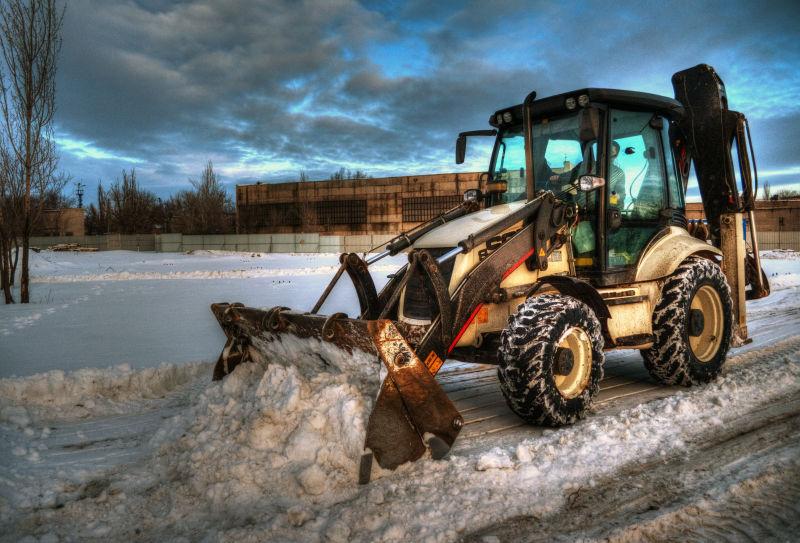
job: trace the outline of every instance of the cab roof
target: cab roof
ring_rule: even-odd
[[[577,102],[579,96],[588,95],[590,104],[597,103],[629,110],[640,111],[649,111],[664,115],[673,120],[679,120],[684,114],[684,107],[680,102],[672,98],[648,93],[615,89],[595,88],[585,88],[535,100],[533,104],[533,112],[534,118],[548,117],[568,112],[566,104],[568,98],[573,98]],[[523,106],[521,104],[497,110],[490,118],[489,124],[496,127],[508,124],[516,124],[521,122]],[[510,113],[512,121],[497,122],[498,114],[502,118],[505,113]],[[580,105],[575,107],[580,110]]]

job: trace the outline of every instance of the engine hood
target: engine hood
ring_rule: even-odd
[[[475,212],[447,223],[429,232],[417,240],[413,245],[414,249],[448,248],[454,247],[469,235],[478,231],[500,220],[514,211],[524,206],[527,201],[522,200],[508,204],[498,205]]]

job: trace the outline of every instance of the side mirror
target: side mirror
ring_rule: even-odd
[[[467,189],[463,194],[464,201],[470,201],[481,202],[483,199],[483,192],[479,189]]]
[[[584,175],[579,178],[579,187],[582,192],[590,192],[599,188],[605,186],[606,182],[604,178],[594,176]]]
[[[467,136],[496,136],[498,131],[493,129],[491,130],[479,130],[463,132],[459,134],[456,141],[455,160],[456,164],[462,164],[465,159],[467,140]]]
[[[455,160],[456,164],[460,164],[464,163],[466,151],[466,135],[460,134],[457,138],[456,143],[455,156]]]

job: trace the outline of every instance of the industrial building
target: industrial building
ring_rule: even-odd
[[[273,184],[261,183],[236,186],[237,229],[239,233],[314,233],[337,235],[398,233],[429,219],[461,203],[464,190],[478,187],[480,173],[451,173],[441,174],[359,179],[283,183]]]
[[[33,232],[33,236],[64,236],[68,237],[77,236],[83,236],[85,233],[85,226],[84,222],[85,216],[84,209],[80,208],[63,208],[59,209],[44,209],[34,225]]]

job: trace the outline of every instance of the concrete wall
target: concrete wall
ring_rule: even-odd
[[[800,199],[792,200],[760,200],[756,202],[755,219],[758,230],[774,232],[783,231],[800,231]],[[705,219],[702,203],[691,202],[686,204],[686,215],[688,219]]]
[[[194,250],[218,250],[269,253],[331,253],[381,251],[383,245],[392,239],[391,235],[375,234],[340,236],[330,236],[315,234],[255,234],[194,236],[174,234],[124,236],[117,234],[90,236],[31,237],[31,246],[45,249],[50,246],[63,243],[77,243],[84,247],[92,247],[102,250],[121,250],[167,252],[186,252]],[[760,230],[759,235],[759,245],[762,250],[777,249],[792,249],[800,252],[800,231],[768,231]]]
[[[755,219],[758,236],[760,250],[777,249],[791,249],[800,252],[800,200],[760,200],[756,202]],[[686,215],[689,220],[701,220],[705,219],[702,203],[693,202],[686,205]]]
[[[133,235],[129,236],[116,234],[92,236],[32,237],[31,245],[42,249],[62,243],[76,243],[83,247],[92,247],[101,250],[121,250],[167,252],[186,252],[196,250],[215,250],[272,253],[321,253],[366,252],[380,249],[382,245],[392,239],[391,235],[372,234],[351,236],[328,236],[312,233],[302,234],[256,234],[200,235],[167,234],[157,235]]]
[[[758,231],[759,250],[782,249],[791,249],[796,251],[800,251],[800,231],[779,231],[775,232],[765,231]]]

